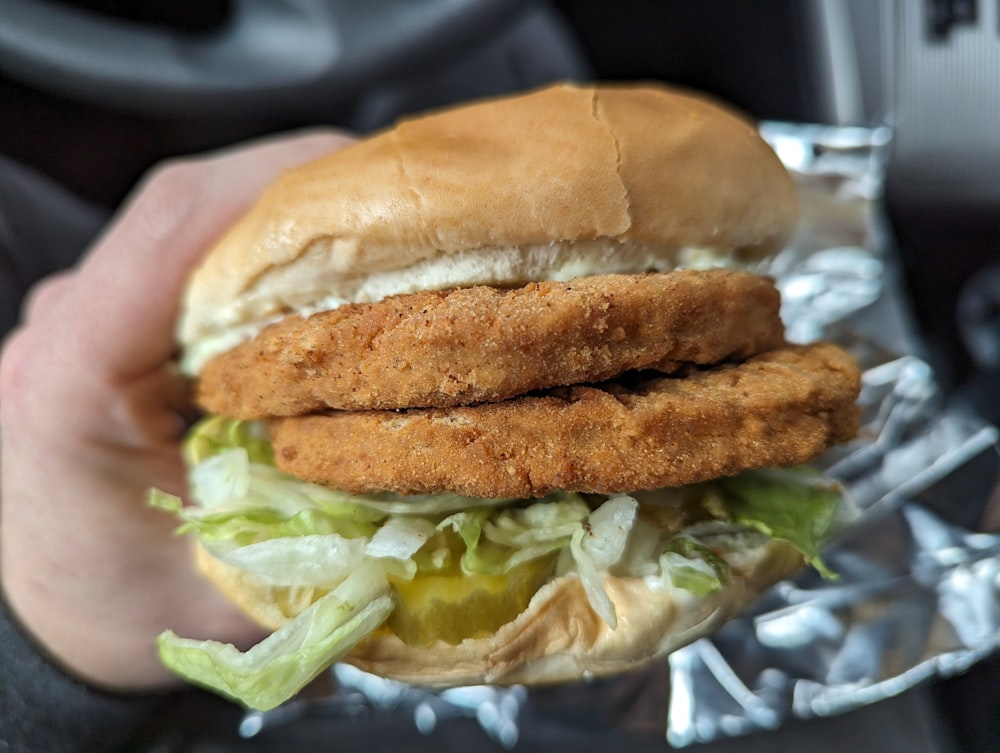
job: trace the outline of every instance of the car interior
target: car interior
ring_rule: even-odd
[[[1000,4],[994,0],[736,0],[449,0],[352,2],[348,0],[146,0],[0,0],[0,154],[40,173],[100,212],[111,214],[150,167],[162,159],[210,150],[266,134],[326,124],[367,134],[413,112],[484,96],[524,90],[557,80],[659,81],[702,91],[737,106],[759,121],[882,130],[890,135],[879,154],[881,186],[875,203],[889,252],[899,261],[907,309],[947,405],[1000,424]],[[947,677],[932,677],[844,718],[794,724],[779,741],[821,751],[851,744],[851,728],[882,724],[887,740],[907,738],[915,715],[923,716],[926,751],[1000,751],[1000,659],[994,653]],[[765,734],[708,744],[705,750],[774,750]],[[365,735],[351,731],[342,739],[362,744]]]

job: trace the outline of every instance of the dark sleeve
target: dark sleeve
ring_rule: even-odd
[[[122,750],[126,742],[158,709],[169,701],[167,696],[119,696],[90,688],[64,673],[48,659],[34,642],[21,628],[4,602],[0,599],[0,665],[3,669],[0,681],[0,753],[109,753]]]

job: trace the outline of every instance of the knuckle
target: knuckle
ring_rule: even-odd
[[[36,350],[34,339],[29,328],[21,327],[9,334],[0,347],[0,405],[7,407],[21,402],[21,398],[31,390]]]
[[[154,168],[143,180],[129,207],[129,214],[147,240],[157,243],[168,239],[184,221],[198,206],[205,179],[204,168],[195,161],[173,160]]]
[[[29,290],[22,306],[24,321],[29,323],[37,320],[54,307],[62,297],[73,277],[73,273],[69,271],[64,271],[52,275],[42,280]]]

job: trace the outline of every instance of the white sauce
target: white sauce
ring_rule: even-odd
[[[336,308],[347,303],[373,303],[391,296],[426,290],[437,290],[480,285],[512,287],[540,281],[563,281],[590,275],[640,273],[650,271],[666,272],[681,268],[702,268],[730,266],[734,263],[730,252],[704,248],[671,248],[624,245],[614,241],[597,240],[568,244],[552,244],[518,248],[479,249],[435,256],[401,269],[361,274],[345,274],[343,270],[331,269],[324,260],[330,249],[317,249],[290,265],[268,272],[228,310],[218,312],[213,326],[187,344],[180,368],[189,375],[197,374],[208,360],[256,336],[264,327],[291,313],[307,316]]]

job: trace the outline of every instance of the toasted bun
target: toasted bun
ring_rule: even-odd
[[[743,551],[740,565],[724,588],[700,599],[683,591],[650,587],[644,579],[607,576],[604,585],[615,607],[619,626],[613,630],[592,611],[578,577],[564,576],[552,580],[535,593],[526,610],[489,637],[466,640],[457,645],[440,642],[421,647],[409,646],[384,628],[363,642],[342,660],[362,669],[389,678],[420,685],[440,687],[479,684],[542,684],[615,674],[636,668],[716,630],[727,620],[744,610],[761,592],[802,567],[802,558],[791,546],[773,541]],[[260,624],[274,631],[305,607],[313,595],[307,589],[296,593],[289,589],[272,587],[198,549],[198,566],[218,588]]]
[[[562,86],[515,97],[488,101],[401,122],[395,128],[283,175],[207,256],[190,281],[178,334],[184,346],[296,310],[317,310],[350,301],[427,287],[460,287],[464,284],[526,282],[536,278],[538,262],[522,260],[522,251],[533,248],[567,269],[581,266],[559,250],[566,244],[583,244],[585,257],[596,255],[611,272],[617,256],[656,256],[686,248],[708,248],[754,256],[772,250],[788,237],[795,220],[796,204],[791,179],[772,151],[745,119],[707,100],[657,86]],[[358,290],[375,277],[379,283],[359,297]]]

